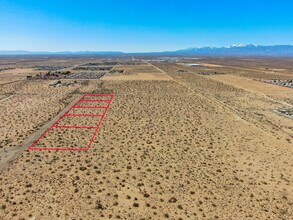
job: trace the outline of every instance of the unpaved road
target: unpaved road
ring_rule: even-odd
[[[4,151],[0,152],[0,159],[1,157],[0,164],[0,172],[1,172],[17,159],[21,153],[22,153],[39,137],[56,121],[67,111],[68,111],[71,106],[79,99],[80,99],[80,96],[76,98],[63,110],[50,121],[46,124],[42,126],[39,130],[32,134],[19,146],[17,146],[6,151]]]

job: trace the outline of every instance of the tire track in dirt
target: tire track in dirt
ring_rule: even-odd
[[[262,128],[264,127],[259,126],[253,122],[243,117],[243,113],[245,116],[245,112],[243,110],[234,108],[233,107],[218,99],[206,93],[200,89],[195,88],[193,87],[191,88],[188,84],[181,81],[169,75],[173,80],[183,86],[187,88],[191,93],[195,93],[196,92],[212,102],[215,102],[225,107],[235,114],[234,115],[238,118],[237,119],[245,122],[251,125],[259,128],[266,132],[269,132],[266,130]],[[248,91],[257,94],[263,97],[269,101],[290,107],[293,107],[291,104],[271,98],[262,93],[250,91]],[[161,69],[150,63],[149,64],[151,65],[159,71],[164,74],[168,75],[165,71]],[[282,132],[288,136],[291,136],[291,134],[282,129]],[[193,74],[197,74],[193,72],[188,70],[186,71]],[[271,132],[268,133],[271,134]]]
[[[80,99],[80,96],[76,98],[69,104],[50,121],[44,125],[37,131],[29,136],[21,145],[17,146],[6,151],[0,153],[0,159],[1,157],[0,164],[0,173],[4,170],[18,158],[37,138],[41,135],[57,120],[79,99]]]

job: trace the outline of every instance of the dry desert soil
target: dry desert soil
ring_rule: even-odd
[[[251,58],[166,58],[144,57],[139,58],[117,57],[50,57],[1,57],[0,65],[0,219],[191,219],[293,219],[293,88],[270,84],[263,80],[293,80],[293,59]],[[88,151],[36,150],[27,150],[31,144],[84,94],[115,94],[114,98],[91,146]],[[92,129],[53,129],[35,146],[48,147],[85,147],[92,136]],[[62,125],[91,125],[99,123],[92,117],[67,117],[61,120]],[[73,114],[101,114],[97,108],[75,108]],[[72,77],[41,75],[57,71],[71,71]],[[48,86],[57,80],[62,80],[57,86]],[[199,65],[186,65],[194,63]]]

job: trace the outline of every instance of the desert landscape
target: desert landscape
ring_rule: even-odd
[[[118,55],[113,56],[0,56],[0,114],[1,118],[0,133],[0,219],[177,219],[293,219],[293,87],[293,58],[266,58],[168,57],[158,57]],[[85,150],[40,150],[28,149],[40,136],[74,105],[84,94],[114,94],[113,99],[89,149]],[[93,134],[93,128],[53,129],[35,145],[44,148],[86,147]],[[63,117],[58,126],[95,126],[100,120],[92,116],[104,113],[102,108],[77,108],[72,109],[68,114],[89,116],[85,117]],[[93,102],[86,102],[75,105],[91,107]],[[95,100],[90,95],[83,100]],[[100,102],[93,106],[104,107]]]

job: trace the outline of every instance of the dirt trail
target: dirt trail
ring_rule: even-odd
[[[46,124],[42,126],[39,130],[32,134],[20,145],[10,149],[9,150],[0,152],[0,159],[1,157],[0,164],[0,172],[1,172],[5,169],[18,158],[20,154],[24,152],[36,139],[40,136],[60,117],[79,99],[81,98],[79,97],[78,97],[75,99],[64,109],[50,121]]]
[[[250,125],[258,127],[257,125],[246,118],[241,114],[241,110],[234,107],[228,104],[217,98],[207,94],[200,89],[193,87],[192,87],[187,83],[175,78],[170,76],[174,81],[188,89],[189,93],[197,93],[201,95],[206,99],[210,99],[209,100],[218,104],[221,106],[224,106],[232,112],[233,112],[236,117],[240,120],[250,124]],[[265,94],[260,92],[249,90],[247,91],[260,95],[269,101],[280,104],[284,106],[291,107],[293,107],[292,105],[286,102],[274,99],[274,98],[269,97]],[[151,65],[159,71],[164,74],[168,75],[165,71],[151,64],[149,65]],[[283,129],[281,131],[287,135],[291,136],[291,132],[289,133]],[[196,74],[195,73],[191,71],[187,71],[194,74]],[[215,80],[212,78],[206,77],[213,80]]]
[[[293,105],[289,104],[289,103],[272,98],[262,92],[257,91],[241,87],[238,86],[238,87],[250,92],[263,96],[263,97],[272,102],[273,102],[292,108],[293,106]],[[177,82],[192,90],[188,85],[180,81],[173,79]],[[219,81],[221,80],[217,80],[215,76],[214,77],[214,78],[210,76],[203,76],[206,78],[214,80],[215,81]],[[224,103],[210,96],[213,100],[218,101],[224,105],[231,109],[231,107],[230,107]],[[201,90],[195,89],[197,91],[201,93],[206,96],[208,95],[206,94],[204,94]],[[192,71],[188,70],[186,71],[193,74],[198,74]],[[228,85],[229,83],[222,81],[220,82],[222,82]],[[156,69],[160,70],[159,68],[155,67]],[[178,69],[180,69],[177,67],[173,67]],[[236,85],[234,84],[230,84],[234,86]],[[162,70],[161,70],[161,71],[165,72]],[[242,79],[245,80],[245,78]],[[271,86],[273,86],[272,84]]]
[[[2,99],[0,99],[1,102],[2,100],[2,102],[11,98],[15,96],[14,94],[12,95],[10,95]]]
[[[293,105],[289,104],[289,103],[271,98],[269,95],[275,95],[278,97],[284,98],[288,98],[292,97],[293,93],[293,90],[289,88],[270,84],[242,77],[230,75],[216,75],[212,76],[204,76],[207,78],[227,84],[239,88],[243,89],[252,93],[255,93],[259,95],[263,96],[270,101],[278,103],[293,109]]]
[[[285,73],[280,73],[279,71],[281,70],[277,69],[262,69],[252,68],[240,67],[228,65],[223,65],[207,63],[198,63],[202,65],[202,66],[211,67],[215,67],[226,68],[238,70],[252,71],[256,72],[267,73],[272,73],[282,75]]]
[[[29,152],[25,151],[14,163],[1,173],[0,205],[4,205],[5,209],[0,209],[0,219],[90,219],[94,218],[105,219],[115,218],[126,219],[248,219],[289,219],[292,214],[292,172],[291,159],[293,155],[292,147],[284,140],[255,125],[252,120],[245,121],[251,114],[251,109],[236,103],[224,103],[226,99],[233,98],[235,94],[248,99],[261,98],[262,105],[254,107],[271,106],[261,97],[239,89],[228,87],[215,86],[215,81],[189,73],[180,74],[176,69],[168,69],[164,64],[158,65],[154,63],[157,74],[171,77],[170,81],[144,81],[104,82],[102,89],[115,93],[115,101],[111,106],[111,114],[107,115],[98,140],[93,142],[93,147],[87,152],[65,151],[43,152],[39,151]],[[79,91],[83,93],[98,91],[97,82],[91,82]],[[83,136],[73,136],[76,140],[83,141]],[[58,141],[58,134],[51,139]],[[240,111],[249,115],[244,118]],[[231,108],[239,111],[232,113]],[[248,107],[255,104],[247,103]],[[224,94],[219,97],[214,94]]]
[[[149,65],[151,65],[155,68],[162,73],[167,75],[173,79],[176,82],[184,87],[188,89],[189,93],[196,93],[196,92],[200,94],[211,101],[215,102],[223,106],[224,106],[235,114],[235,116],[237,116],[239,120],[243,120],[247,122],[247,121],[243,119],[243,118],[239,116],[238,112],[233,108],[225,103],[213,97],[202,92],[200,89],[192,88],[186,83],[185,83],[182,81],[178,80],[173,77],[169,76],[165,71],[157,67],[152,64]]]

